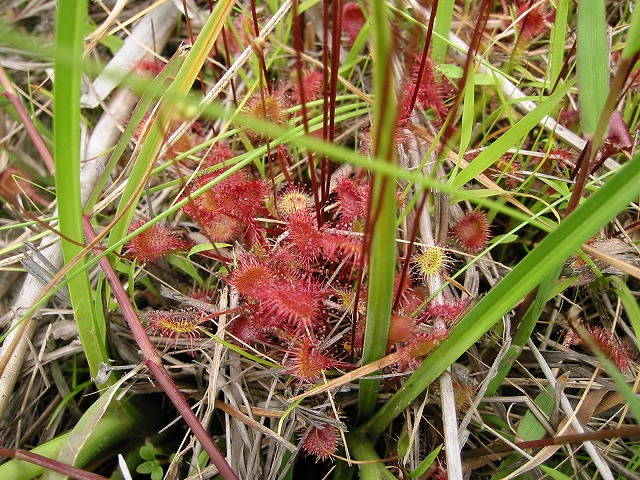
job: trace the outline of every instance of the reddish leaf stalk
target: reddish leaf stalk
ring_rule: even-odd
[[[47,148],[41,136],[21,101],[13,92],[12,85],[3,68],[0,65],[0,83],[5,89],[3,95],[11,102],[24,125],[27,132],[48,170],[51,175],[55,174],[54,160],[51,154]]]
[[[77,468],[39,454],[20,449],[16,450],[3,448],[0,448],[0,455],[13,458],[20,461],[24,461],[44,468],[48,470],[57,472],[72,478],[83,480],[107,480],[106,477]]]
[[[145,330],[128,296],[107,257],[103,257],[99,263],[113,291],[114,295],[145,358],[145,363],[185,421],[191,429],[225,480],[238,480],[237,476],[231,468],[209,435],[191,409],[188,403],[166,371],[160,357]],[[88,218],[84,215],[83,222],[85,234],[88,242],[95,241],[96,235]]]

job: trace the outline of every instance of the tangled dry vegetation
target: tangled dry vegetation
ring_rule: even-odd
[[[218,2],[225,26],[217,36],[207,2],[91,2],[84,26],[84,65],[80,126],[81,183],[74,182],[72,165],[58,158],[59,131],[79,127],[55,118],[68,100],[56,91],[52,45],[61,46],[54,2],[9,2],[0,7],[0,112],[1,278],[3,344],[0,350],[0,408],[3,455],[34,449],[63,463],[112,478],[195,478],[425,478],[639,478],[636,413],[639,273],[637,183],[611,194],[603,187],[635,154],[638,112],[636,54],[625,57],[625,40],[632,13],[630,4],[590,2],[605,13],[614,106],[607,116],[605,135],[584,131],[589,105],[575,86],[577,6],[572,2],[389,2],[388,63],[377,67],[384,49],[373,16],[384,2]],[[66,221],[62,195],[70,190],[85,207],[84,236],[79,245]],[[34,478],[42,473],[10,462],[0,465],[0,478]],[[573,210],[582,221],[567,236],[543,242]],[[60,281],[86,276],[86,288]],[[203,429],[195,427],[182,407],[191,408]],[[598,192],[602,202],[574,209]],[[72,254],[60,247],[60,239],[78,249]]]

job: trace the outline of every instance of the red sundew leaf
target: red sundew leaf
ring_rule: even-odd
[[[155,335],[165,337],[168,341],[167,346],[178,341],[178,339],[185,339],[189,340],[191,348],[193,348],[193,341],[201,337],[204,328],[200,325],[209,319],[208,314],[204,311],[193,308],[173,311],[164,311],[158,310],[148,312],[145,317],[148,324],[147,329],[151,331]]]
[[[308,455],[315,456],[317,461],[324,461],[329,459],[337,450],[339,443],[339,434],[336,428],[328,423],[323,426],[312,426],[307,434],[302,441],[301,446],[302,450]]]
[[[483,250],[487,245],[490,238],[490,226],[484,211],[475,211],[464,216],[450,228],[449,233],[460,245],[464,249],[472,253],[477,253]]]
[[[31,198],[36,199],[34,196],[35,192],[30,183],[30,176],[23,170],[17,167],[9,166],[0,174],[0,194],[7,199],[14,200],[23,195]]]
[[[144,262],[150,262],[155,261],[162,256],[171,253],[179,251],[186,250],[192,246],[192,243],[181,239],[179,235],[159,223],[156,223],[140,234],[129,241],[124,248],[126,255]],[[145,224],[147,220],[139,220],[132,223],[129,230],[130,233],[136,230]]]
[[[298,212],[305,211],[309,211],[311,207],[311,196],[295,185],[294,187],[286,187],[278,196],[276,207],[277,211],[281,218],[286,220]]]
[[[549,9],[548,4],[541,3],[534,8],[530,9],[533,6],[534,2],[530,0],[522,0],[517,3],[516,10],[517,19],[523,14],[527,12],[517,25],[520,30],[520,38],[527,41],[539,36],[548,30],[555,17],[554,11]]]
[[[456,300],[447,298],[441,302],[430,302],[426,310],[425,314],[421,319],[421,323],[432,318],[439,318],[451,323],[456,321],[458,318],[467,307],[469,303],[469,299],[460,299]]]
[[[134,72],[138,74],[146,74],[155,77],[159,75],[165,67],[165,63],[162,62],[156,59],[146,60],[148,59],[144,59],[137,62],[134,68]]]
[[[214,145],[205,155],[203,159],[203,167],[206,168],[221,164],[228,160],[233,159],[236,155],[228,146],[224,144],[219,142]]]
[[[399,365],[400,369],[415,368],[421,363],[421,358],[428,354],[432,350],[438,346],[449,334],[449,330],[445,328],[432,328],[429,333],[420,332],[415,334],[402,346],[396,349],[401,358]]]
[[[271,268],[252,255],[245,255],[238,258],[238,265],[226,279],[227,283],[234,286],[240,294],[255,299],[259,299],[265,297],[267,290],[276,282],[276,276]]]
[[[424,278],[439,275],[444,272],[448,263],[448,258],[443,248],[436,245],[421,248],[421,251],[412,257],[412,262],[415,266],[415,271],[419,276]]]
[[[347,177],[342,177],[337,181],[335,190],[339,206],[340,217],[339,222],[339,226],[346,228],[350,228],[355,220],[362,218],[366,213],[366,208],[370,189],[368,184],[364,184],[355,181]]]
[[[264,207],[264,203],[268,193],[268,186],[266,182],[261,180],[247,181],[233,185],[228,185],[222,184],[217,191],[219,196],[218,201],[221,210],[226,214],[237,218],[246,222],[252,221],[254,217],[260,209]]]
[[[255,26],[251,19],[247,16],[243,14],[239,14],[233,21],[233,29],[226,27],[224,31],[224,40],[230,52],[235,55],[240,53],[249,46],[256,36]],[[221,49],[225,47],[221,37],[218,42],[218,47]]]
[[[356,2],[348,2],[343,5],[342,20],[343,30],[347,37],[349,45],[353,45],[365,22],[365,18],[361,8]]]
[[[623,119],[621,112],[615,110],[612,114],[610,120],[608,134],[606,140],[609,143],[619,150],[630,148],[633,146],[633,139],[628,128]]]
[[[310,265],[312,261],[321,256],[325,248],[326,232],[318,228],[315,216],[309,211],[300,211],[291,215],[288,220],[288,240],[294,245],[301,257],[302,262],[306,265]]]
[[[362,238],[333,232],[326,232],[323,237],[322,241],[323,249],[323,256],[329,260],[352,261],[359,258],[362,248]]]
[[[244,107],[244,113],[250,117],[263,120],[278,125],[283,125],[288,120],[288,115],[285,110],[286,100],[281,92],[270,93],[266,92],[253,94]],[[253,139],[261,141],[267,140],[268,136],[256,131],[249,130],[248,132]]]
[[[264,204],[268,191],[267,183],[261,180],[249,181],[243,171],[237,171],[197,197],[183,207],[184,211],[201,224],[210,240],[217,242],[227,242],[232,240],[243,231],[243,226],[248,225],[256,229],[254,217]],[[192,180],[187,188],[187,192],[193,192],[220,176],[225,170],[214,172],[205,173]]]
[[[613,336],[612,332],[599,326],[593,327],[588,326],[584,328],[588,334],[601,352],[607,357],[612,360],[621,372],[625,373],[629,371],[631,363],[636,357],[628,345]],[[578,345],[585,344],[585,341],[581,338],[579,334],[572,330],[570,330],[565,337],[564,345]]]
[[[410,317],[402,315],[391,315],[388,339],[387,342],[389,346],[401,342],[407,341],[414,332],[415,324],[414,319]]]
[[[228,333],[242,342],[249,345],[254,345],[260,343],[266,342],[268,338],[264,328],[259,325],[254,318],[243,315],[235,319],[227,329]]]
[[[291,327],[296,331],[312,330],[320,322],[323,311],[323,302],[326,296],[325,288],[309,279],[301,279],[297,281],[275,283],[269,287],[261,301],[262,306],[275,317]]]
[[[345,365],[344,363],[330,355],[321,348],[316,341],[304,334],[294,340],[288,350],[285,362],[287,372],[295,377],[299,381],[312,383],[321,379],[322,373],[327,370],[338,368]]]
[[[303,71],[303,76],[304,102],[300,88],[300,82],[295,74],[290,82],[290,84],[292,101],[296,104],[306,103],[314,100],[318,98],[322,92],[322,88],[324,79],[322,72],[316,69],[307,69]]]

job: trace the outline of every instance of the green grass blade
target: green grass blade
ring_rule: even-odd
[[[359,479],[364,480],[393,480],[397,478],[387,469],[384,463],[380,462],[379,457],[371,441],[365,437],[347,436],[347,443],[349,446],[350,452],[353,457],[361,462],[358,466],[359,468]]]
[[[75,259],[79,254],[85,241],[82,229],[82,207],[80,183],[80,103],[84,23],[87,12],[87,0],[61,0],[58,5],[55,66],[54,105],[54,153],[56,174],[56,187],[59,215],[59,229],[63,236],[61,240],[64,259],[67,264]],[[93,295],[88,274],[83,261],[79,261],[67,274],[73,276],[68,285],[79,334],[92,376],[96,377],[101,362],[108,362],[104,324],[99,326],[95,317],[93,307]]]
[[[638,9],[636,4],[634,4],[631,20],[627,34],[626,43],[621,56],[626,59],[630,59],[640,51],[640,9]]]
[[[434,29],[435,34],[432,39],[431,56],[437,63],[442,63],[446,59],[446,55],[448,47],[448,40],[455,4],[455,0],[439,0],[438,5]]]
[[[392,305],[396,255],[396,186],[394,180],[384,175],[375,175],[372,192],[369,222],[374,222],[367,227],[372,231],[370,250],[368,276],[368,302],[362,360],[363,364],[371,363],[385,355]],[[374,87],[377,100],[374,104],[372,137],[374,155],[391,165],[395,165],[395,154],[394,133],[396,125],[396,104],[393,78],[389,66],[391,58],[391,33],[388,27],[388,16],[387,7],[384,1],[378,0],[371,3],[371,21],[373,26],[375,51],[374,62]],[[358,416],[359,420],[368,418],[373,412],[376,406],[380,380],[375,379],[360,381]]]
[[[571,88],[574,82],[569,82],[557,88],[555,92],[539,104],[540,105],[521,119],[499,138],[484,150],[463,170],[451,181],[452,186],[460,188],[467,183],[483,172],[502,156],[509,149],[529,133],[546,115],[550,114]]]
[[[614,290],[622,302],[636,337],[636,338],[640,338],[640,306],[634,295],[629,288],[621,278],[613,275],[610,280],[614,288]]]
[[[422,364],[390,400],[363,427],[371,438],[377,438],[389,423],[505,314],[515,306],[525,295],[546,278],[589,238],[623,209],[640,194],[640,154],[623,167],[568,217],[533,250],[466,315],[448,337]]]
[[[577,61],[576,66],[579,95],[580,117],[584,135],[589,137],[594,133],[599,120],[602,114],[609,90],[609,61],[607,43],[607,27],[605,13],[605,4],[603,0],[581,0],[578,7],[577,36]]]
[[[549,79],[552,86],[557,82],[563,67],[564,61],[567,21],[569,9],[569,0],[558,0],[553,28],[551,36],[550,45]]]

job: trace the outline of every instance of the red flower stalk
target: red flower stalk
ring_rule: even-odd
[[[334,369],[344,365],[343,363],[328,354],[319,346],[317,341],[313,340],[308,335],[303,335],[294,339],[285,359],[285,364],[288,372],[301,382],[313,383],[321,379],[322,374],[325,370]]]
[[[308,455],[315,456],[317,461],[325,461],[332,457],[337,450],[339,443],[339,434],[336,428],[328,423],[322,426],[312,426],[307,434],[303,439],[301,443],[302,450]]]
[[[193,308],[176,311],[151,311],[146,314],[146,320],[148,324],[147,330],[151,330],[153,334],[167,338],[167,350],[172,342],[177,343],[178,339],[184,338],[189,340],[191,349],[193,348],[193,341],[200,338],[204,328],[200,325],[209,319],[206,312]]]
[[[476,211],[465,215],[449,229],[449,233],[460,245],[464,250],[473,253],[478,253],[487,247],[488,241],[490,238],[490,226],[484,211]]]
[[[342,22],[343,30],[347,37],[349,46],[353,45],[365,22],[365,18],[361,8],[357,2],[348,2],[343,5]]]
[[[142,262],[151,262],[156,261],[161,256],[190,248],[191,243],[182,239],[173,231],[160,223],[156,223],[129,241],[124,248],[126,255]],[[129,233],[133,232],[147,223],[147,220],[136,220],[130,226]]]

